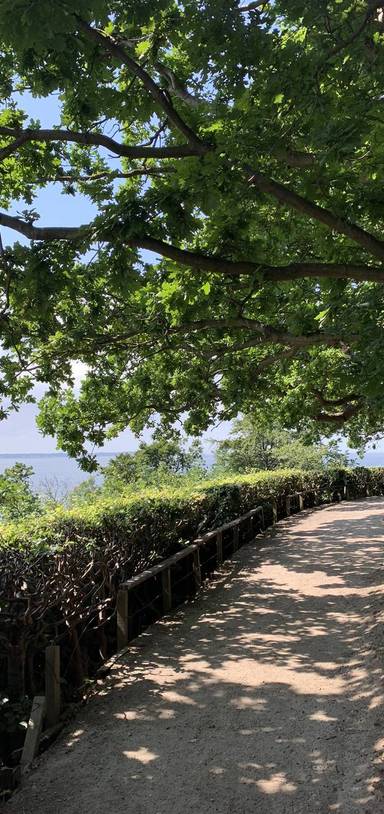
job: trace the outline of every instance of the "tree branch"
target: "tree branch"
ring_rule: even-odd
[[[116,155],[133,159],[152,158],[182,158],[187,156],[200,155],[200,151],[189,145],[180,145],[160,147],[142,146],[134,146],[122,144],[103,134],[90,132],[84,133],[69,130],[53,129],[29,129],[21,130],[5,127],[0,127],[0,136],[13,137],[14,141],[10,144],[0,149],[0,160],[7,158],[25,144],[32,141],[41,142],[67,142],[78,143],[90,146],[99,146],[104,147]]]
[[[350,279],[362,282],[384,283],[384,267],[348,264],[316,263],[294,263],[284,266],[271,266],[248,261],[232,261],[219,257],[206,255],[179,248],[158,239],[146,235],[136,238],[129,238],[124,241],[127,246],[148,250],[191,268],[231,276],[260,274],[260,282],[282,282],[305,278]],[[72,240],[83,238],[92,231],[93,224],[85,224],[78,227],[38,227],[24,220],[0,212],[0,224],[17,232],[34,241]],[[102,241],[111,240],[111,233],[98,233],[98,239]]]
[[[324,397],[320,391],[314,390],[313,392],[317,399],[323,406],[328,407],[334,407],[348,405],[353,401],[357,401],[361,400],[362,396],[356,393],[351,393],[346,396],[335,399],[328,399]]]
[[[373,2],[369,2],[364,18],[359,26],[347,40],[343,41],[333,48],[327,55],[327,59],[328,59],[336,55],[354,42],[361,35],[371,19],[374,12],[382,7],[382,0],[373,0]]]
[[[99,31],[91,26],[78,15],[75,14],[79,27],[86,37],[99,45],[107,51],[121,63],[125,64],[134,76],[138,76],[147,90],[155,101],[165,113],[170,123],[180,132],[186,137],[189,144],[193,145],[197,152],[201,155],[205,154],[210,148],[204,144],[189,126],[184,121],[175,109],[165,94],[143,67],[135,61],[119,43],[111,37]]]
[[[31,223],[9,215],[0,212],[0,224],[8,228],[15,230],[31,240],[41,241],[64,240],[75,240],[85,236],[90,229],[90,225],[77,227],[36,227]]]
[[[337,426],[341,426],[348,420],[356,414],[361,410],[361,405],[348,405],[343,412],[335,413],[320,412],[314,416],[315,420],[323,422],[335,424]]]
[[[279,161],[283,162],[292,167],[306,169],[314,166],[316,162],[317,158],[315,154],[307,152],[301,152],[294,150],[278,148],[273,151],[273,157]]]
[[[249,184],[257,187],[262,191],[276,198],[279,202],[299,211],[299,212],[319,221],[338,233],[343,234],[366,249],[369,253],[384,260],[384,243],[360,227],[355,225],[344,219],[335,215],[328,210],[312,202],[287,188],[282,184],[259,173],[254,171],[250,165],[245,165],[245,169],[249,176]]]
[[[257,334],[261,337],[263,341],[274,342],[278,344],[287,345],[300,349],[320,345],[326,345],[332,347],[341,347],[345,348],[346,344],[344,340],[330,334],[320,333],[304,335],[295,335],[269,325],[265,325],[257,320],[243,317],[241,318],[215,319],[205,319],[183,324],[169,329],[168,333],[172,334],[189,332],[188,333],[210,329],[220,330],[245,329]],[[358,338],[352,335],[348,341],[354,341]],[[261,340],[254,340],[256,346]],[[251,340],[246,345],[252,347]]]
[[[61,174],[54,176],[41,179],[37,179],[35,183],[86,183],[105,179],[111,182],[115,180],[124,179],[146,175],[147,176],[156,176],[175,172],[174,167],[144,167],[124,172],[109,170],[92,173],[84,175],[69,175]]]

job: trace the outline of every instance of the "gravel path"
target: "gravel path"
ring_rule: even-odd
[[[27,778],[22,788],[4,808],[4,814],[214,814],[327,814],[383,814],[384,735],[383,672],[379,655],[383,647],[384,499],[372,499],[327,507],[280,522],[272,533],[241,549],[216,580],[192,603],[143,634],[102,685],[98,694],[85,708]]]

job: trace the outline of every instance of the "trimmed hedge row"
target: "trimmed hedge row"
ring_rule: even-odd
[[[42,652],[48,643],[61,642],[65,676],[68,682],[68,694],[90,674],[100,661],[99,650],[113,650],[114,625],[108,626],[115,611],[116,594],[120,582],[169,555],[198,535],[234,519],[260,504],[268,505],[273,499],[282,505],[286,496],[295,492],[315,490],[324,501],[337,492],[342,494],[345,483],[352,497],[384,493],[384,469],[369,470],[360,468],[351,471],[318,473],[287,470],[228,477],[177,489],[147,490],[132,497],[96,501],[93,505],[71,510],[59,509],[45,515],[0,527],[0,691],[9,693],[14,701],[39,691],[42,672]]]

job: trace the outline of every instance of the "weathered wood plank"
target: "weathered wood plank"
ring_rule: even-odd
[[[198,548],[193,555],[193,571],[195,583],[196,591],[200,590],[202,580],[201,579],[201,574],[200,553]]]
[[[45,648],[45,689],[47,726],[52,727],[56,724],[59,718],[61,709],[61,696],[60,673],[60,647],[57,645],[51,645]]]
[[[239,530],[240,525],[238,520],[235,525],[233,527],[233,550],[234,552],[238,550],[239,546]]]
[[[34,696],[30,717],[28,724],[22,755],[20,763],[22,772],[26,770],[38,753],[40,739],[46,708],[46,701],[45,696]]]
[[[222,531],[218,531],[216,535],[216,543],[217,561],[217,565],[220,566],[223,562],[223,548],[222,535]]]
[[[172,607],[172,596],[171,573],[171,569],[172,568],[168,567],[161,572],[162,588],[162,594],[163,608],[164,612],[170,611]]]
[[[116,607],[117,613],[117,647],[118,651],[125,647],[128,643],[128,591],[125,587],[118,590]]]

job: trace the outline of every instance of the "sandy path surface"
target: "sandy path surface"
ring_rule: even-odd
[[[342,814],[383,814],[384,733],[383,674],[380,658],[384,582],[384,499],[372,499],[327,507],[280,522],[272,534],[240,550],[233,561],[226,565],[218,581],[170,619],[157,624],[137,639],[128,656],[120,660],[98,694],[85,708],[27,778],[23,787],[4,808],[5,814],[214,814],[309,814],[335,812]]]

